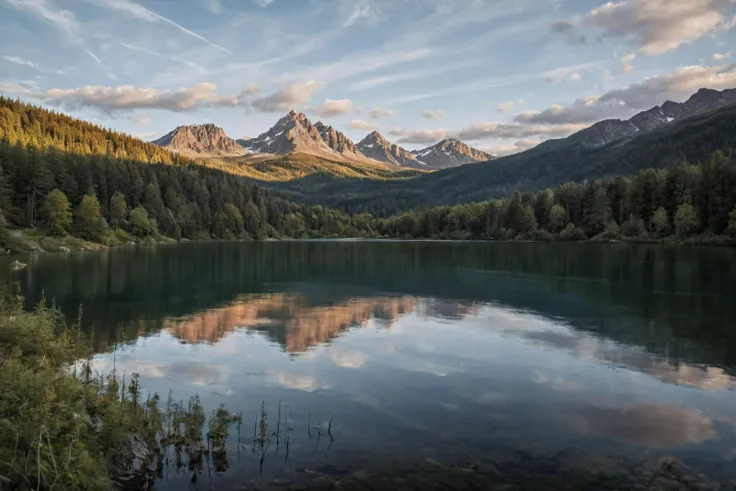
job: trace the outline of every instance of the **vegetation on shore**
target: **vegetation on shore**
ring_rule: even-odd
[[[181,240],[349,237],[522,240],[622,240],[703,243],[732,243],[736,237],[736,160],[716,150],[702,166],[681,164],[665,169],[645,169],[634,176],[592,181],[585,184],[568,183],[536,193],[513,193],[510,197],[482,202],[412,210],[382,218],[365,213],[350,214],[318,205],[299,204],[276,196],[236,175],[211,169],[152,145],[63,115],[0,97],[0,247],[13,251],[82,249],[136,242],[156,242]]]
[[[135,489],[147,489],[164,466],[164,455],[172,448],[178,462],[182,462],[182,453],[192,472],[201,472],[203,462],[216,467],[226,465],[225,445],[231,426],[242,424],[242,417],[221,406],[207,417],[197,395],[186,404],[172,401],[171,393],[165,407],[157,394],[145,396],[137,374],[93,373],[91,367],[91,345],[78,325],[67,327],[60,312],[41,303],[31,312],[24,311],[20,298],[0,300],[0,385],[3,389],[0,398],[0,489],[37,490],[105,490],[125,486]]]

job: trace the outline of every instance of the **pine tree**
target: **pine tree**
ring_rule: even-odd
[[[149,219],[148,213],[144,207],[140,206],[131,210],[129,218],[129,224],[132,232],[139,237],[150,235],[153,231],[153,227]]]
[[[697,218],[694,207],[689,203],[684,203],[678,207],[674,220],[675,228],[677,236],[684,239],[694,233],[697,227]]]
[[[96,196],[88,194],[84,196],[76,211],[75,222],[76,228],[80,236],[91,241],[101,241],[103,231],[106,226],[102,216],[99,202]]]
[[[50,233],[61,236],[66,236],[72,223],[71,205],[65,194],[61,191],[57,189],[50,192],[45,199],[45,211],[47,219],[47,223]]]
[[[653,223],[654,232],[658,238],[662,238],[670,234],[671,229],[668,215],[666,210],[662,206],[655,211],[652,219]]]
[[[114,227],[124,227],[128,213],[128,209],[125,196],[119,191],[112,196],[110,204],[110,224]]]

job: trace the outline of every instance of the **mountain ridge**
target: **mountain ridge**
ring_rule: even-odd
[[[223,129],[211,123],[199,125],[180,125],[162,137],[150,142],[170,151],[191,157],[235,156],[245,154],[245,149],[235,140],[227,136]]]

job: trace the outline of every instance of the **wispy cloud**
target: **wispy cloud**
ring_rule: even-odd
[[[162,22],[171,25],[187,35],[197,39],[217,49],[232,55],[233,52],[209,40],[203,36],[181,25],[173,20],[156,13],[145,7],[129,0],[94,0],[95,4],[104,6],[111,9],[125,13],[134,18],[149,22]],[[11,0],[15,2],[20,0]]]
[[[473,58],[472,59],[455,62],[442,63],[438,66],[427,69],[409,72],[397,73],[369,78],[352,83],[348,86],[348,90],[355,91],[360,91],[394,83],[402,81],[428,77],[444,73],[467,69],[485,64],[487,61],[483,59]]]
[[[35,70],[42,73],[51,73],[63,75],[65,73],[61,70],[45,69],[40,64],[27,60],[21,58],[16,56],[2,56],[2,59],[6,61],[17,65],[26,66]]]
[[[106,74],[109,78],[114,80],[118,77],[101,61],[99,57],[95,55],[92,51],[88,49],[84,49],[85,52],[104,70]]]
[[[275,92],[267,96],[256,99],[252,102],[252,107],[261,112],[277,112],[286,111],[300,107],[308,103],[314,95],[326,85],[324,82],[310,80],[310,81],[285,85]]]
[[[437,109],[435,110],[431,110],[423,111],[421,115],[424,119],[433,120],[438,120],[442,119],[445,115],[445,111],[441,109]]]
[[[573,23],[569,21],[557,21],[552,25],[553,31],[569,40],[579,38],[581,29],[588,27],[601,32],[603,37],[621,39],[637,47],[638,51],[645,55],[659,55],[673,50],[684,44],[690,43],[719,30],[727,30],[734,26],[734,19],[727,14],[733,15],[734,5],[733,0],[691,0],[674,2],[670,0],[620,0],[611,1],[593,9]]]
[[[125,42],[121,42],[120,45],[130,50],[146,53],[157,57],[170,60],[175,62],[184,64],[201,72],[205,71],[204,67],[198,64],[188,60],[175,56],[163,54],[156,51],[141,47],[136,46]]]
[[[72,38],[76,38],[79,25],[75,15],[70,11],[55,7],[52,3],[47,0],[2,0],[7,4],[19,10],[25,11],[49,23],[67,35]]]
[[[313,110],[314,114],[320,117],[333,117],[348,114],[354,110],[354,105],[352,101],[348,99],[332,100],[334,99],[327,99],[324,103],[320,105]]]
[[[108,87],[104,86],[90,86],[73,89],[53,89],[43,92],[25,92],[29,95],[53,105],[62,105],[71,109],[86,107],[97,109],[109,114],[116,112],[126,112],[138,109],[156,109],[177,112],[195,111],[204,108],[226,108],[243,107],[247,105],[246,94],[242,93],[238,95],[223,95],[218,93],[215,85],[207,83],[201,83],[189,88],[182,88],[175,91],[161,91],[151,88],[138,88],[131,86]]]
[[[379,107],[373,107],[369,112],[370,117],[374,119],[378,119],[384,117],[392,117],[396,115],[396,112],[392,110]]]
[[[350,129],[365,130],[373,130],[377,128],[374,124],[367,122],[363,120],[351,120],[347,125]]]

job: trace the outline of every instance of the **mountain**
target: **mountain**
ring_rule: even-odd
[[[202,125],[184,125],[178,127],[164,136],[151,142],[173,152],[179,153],[185,156],[192,157],[235,156],[244,154],[245,150],[239,143],[227,136],[223,129],[213,124],[206,124]]]
[[[373,131],[357,144],[357,148],[366,156],[372,159],[383,162],[403,167],[419,169],[427,169],[426,165],[418,161],[416,157],[409,151],[397,145],[391,143],[387,140],[377,131]]]
[[[266,132],[257,137],[246,141],[242,139],[241,143],[250,153],[280,156],[300,153],[330,159],[367,162],[371,160],[360,152],[352,141],[346,136],[331,126],[324,125],[321,121],[314,124],[302,113],[298,113],[292,110],[285,116],[278,120],[276,124]],[[380,164],[375,160],[374,164]]]
[[[668,101],[661,105],[639,113],[627,120],[610,119],[601,121],[566,138],[549,142],[546,146],[576,144],[588,147],[598,147],[613,141],[650,131],[676,121],[693,116],[704,110],[712,108],[722,104],[736,101],[736,89],[729,89],[721,91],[706,88],[702,88],[683,103],[677,103]]]
[[[468,165],[421,174],[413,178],[379,183],[363,180],[345,180],[329,182],[300,182],[280,187],[352,212],[367,212],[382,213],[384,209],[393,212],[420,206],[443,205],[486,200],[490,198],[506,196],[515,191],[535,191],[549,187],[554,188],[565,182],[586,182],[594,179],[633,175],[639,170],[649,168],[666,168],[683,161],[693,164],[703,163],[716,149],[728,154],[736,150],[736,101],[728,103],[728,98],[733,97],[733,91],[722,92],[701,90],[685,103],[666,103],[661,106],[663,118],[674,118],[645,132],[642,122],[649,113],[649,121],[654,121],[659,113],[654,108],[633,118],[642,128],[628,136],[614,135],[617,126],[600,123],[566,139],[547,141],[528,151],[496,159],[488,164]]]
[[[491,155],[471,147],[455,139],[445,139],[434,145],[421,150],[411,152],[419,162],[430,169],[442,169],[456,167],[466,164],[492,160],[495,158]]]

